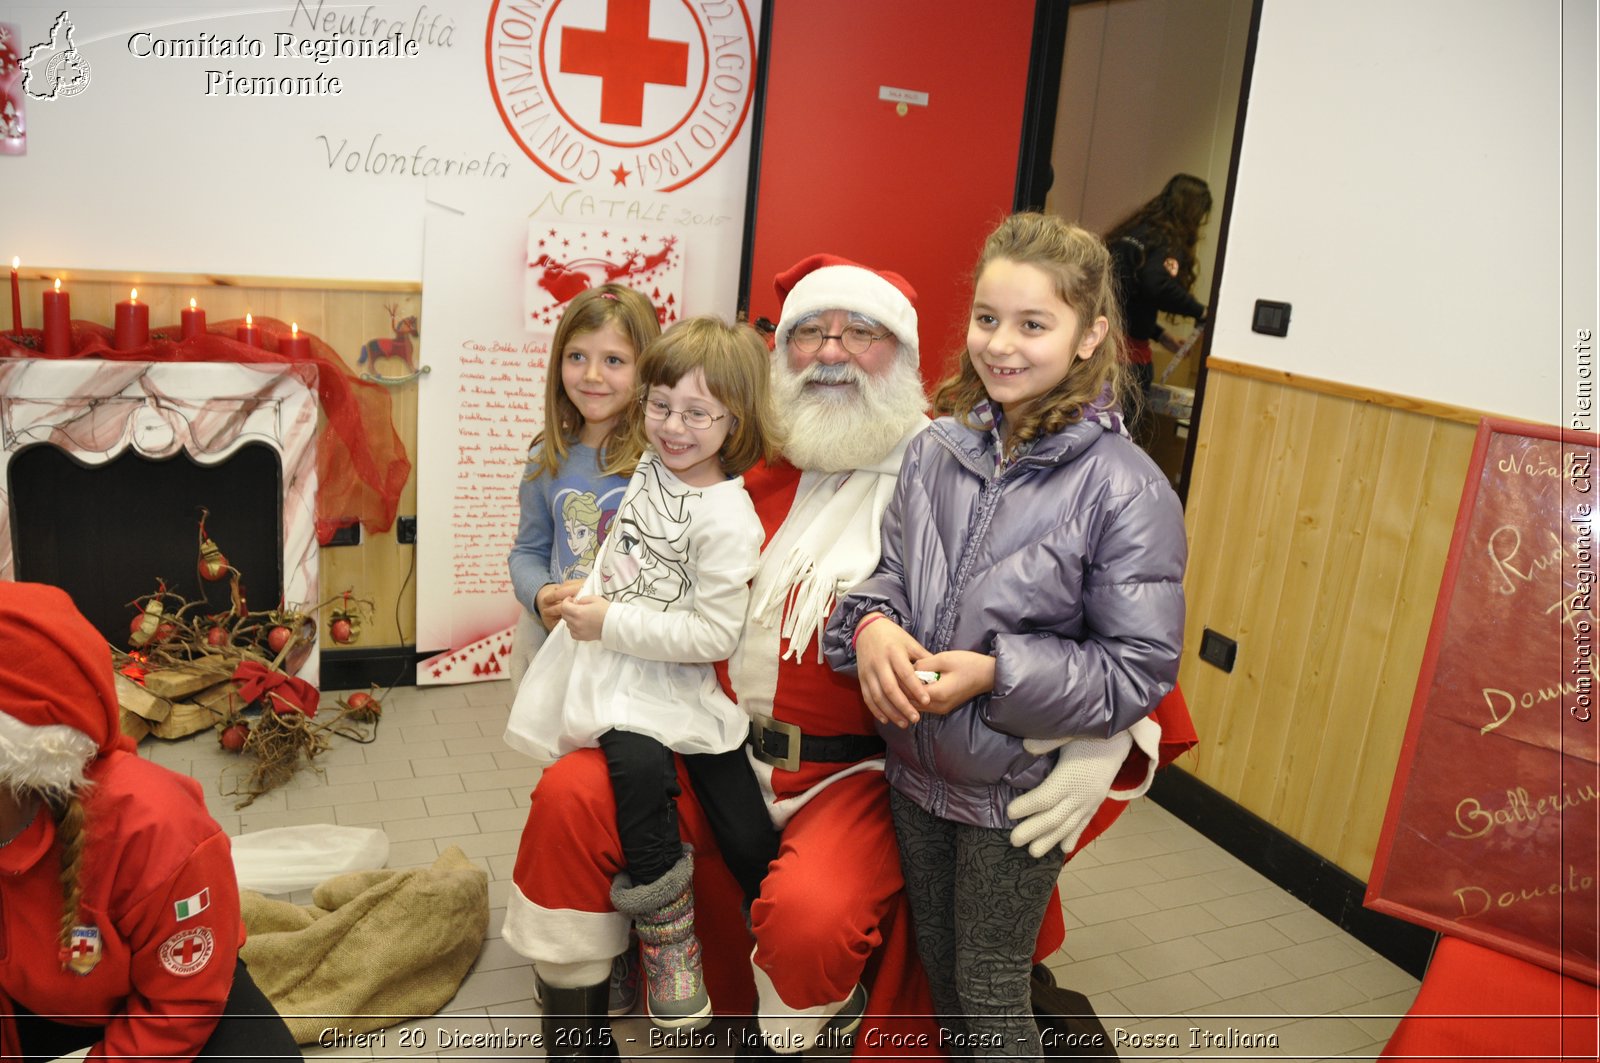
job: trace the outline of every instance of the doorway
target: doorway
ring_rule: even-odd
[[[1051,159],[1055,178],[1045,208],[1102,235],[1159,191],[1173,174],[1188,173],[1206,180],[1215,202],[1197,248],[1198,273],[1191,292],[1208,307],[1212,306],[1233,153],[1248,60],[1254,0],[1090,0],[1070,5]],[[1150,452],[1182,496],[1186,495],[1186,457],[1200,410],[1193,402],[1199,383],[1202,344],[1195,343],[1180,359],[1156,345],[1154,375],[1165,387],[1157,392]],[[1185,337],[1194,329],[1191,319],[1162,317],[1163,324],[1174,336]]]

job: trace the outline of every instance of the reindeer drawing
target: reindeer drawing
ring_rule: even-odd
[[[677,241],[676,236],[667,236],[664,240],[660,251],[644,258],[641,264],[634,272],[642,275],[664,264],[670,256],[671,252]]]
[[[414,361],[414,338],[420,336],[416,315],[398,318],[399,304],[386,304],[385,309],[389,313],[391,325],[394,334],[392,338],[374,338],[362,346],[358,358],[358,364],[376,364],[377,359],[384,357],[399,358],[404,362],[408,373],[416,372]]]

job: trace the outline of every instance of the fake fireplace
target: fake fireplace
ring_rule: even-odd
[[[126,648],[133,599],[154,592],[159,578],[191,602],[205,596],[207,613],[228,608],[228,583],[206,586],[196,573],[200,511],[209,508],[208,527],[240,574],[251,609],[316,604],[318,591],[315,531],[317,401],[312,367],[274,364],[129,362],[21,359],[0,361],[0,579],[38,580],[63,586],[109,642]],[[315,685],[320,677],[315,644],[297,674]]]

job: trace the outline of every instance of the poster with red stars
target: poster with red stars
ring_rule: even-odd
[[[609,283],[625,285],[645,295],[655,307],[663,330],[682,317],[685,234],[660,227],[596,222],[532,222],[529,229],[526,287],[527,325],[530,330],[553,332],[568,302],[583,290]]]
[[[528,457],[544,427],[555,328],[574,295],[610,281],[628,285],[651,299],[663,327],[699,313],[734,317],[742,255],[760,0],[691,4],[670,0],[587,0],[583,3],[469,5],[481,21],[477,102],[454,113],[492,116],[514,162],[466,184],[442,173],[426,178],[420,349],[417,401],[417,651],[431,655],[418,666],[420,685],[505,679],[510,632],[525,608],[510,580],[508,558],[518,534]]]

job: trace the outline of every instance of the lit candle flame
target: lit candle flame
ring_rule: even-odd
[[[246,327],[253,327],[253,315],[247,312],[246,319]]]
[[[298,327],[297,323],[292,322],[291,326],[292,334],[292,338],[297,338],[298,334]]]
[[[130,302],[137,302],[137,288],[130,289]]]
[[[16,271],[20,266],[20,256],[13,256],[12,267],[13,271]]]
[[[61,281],[58,277],[54,282],[54,288],[55,292],[59,293],[61,288]]]
[[[193,310],[197,308],[197,303],[195,298],[190,298],[189,303],[190,309]]]

